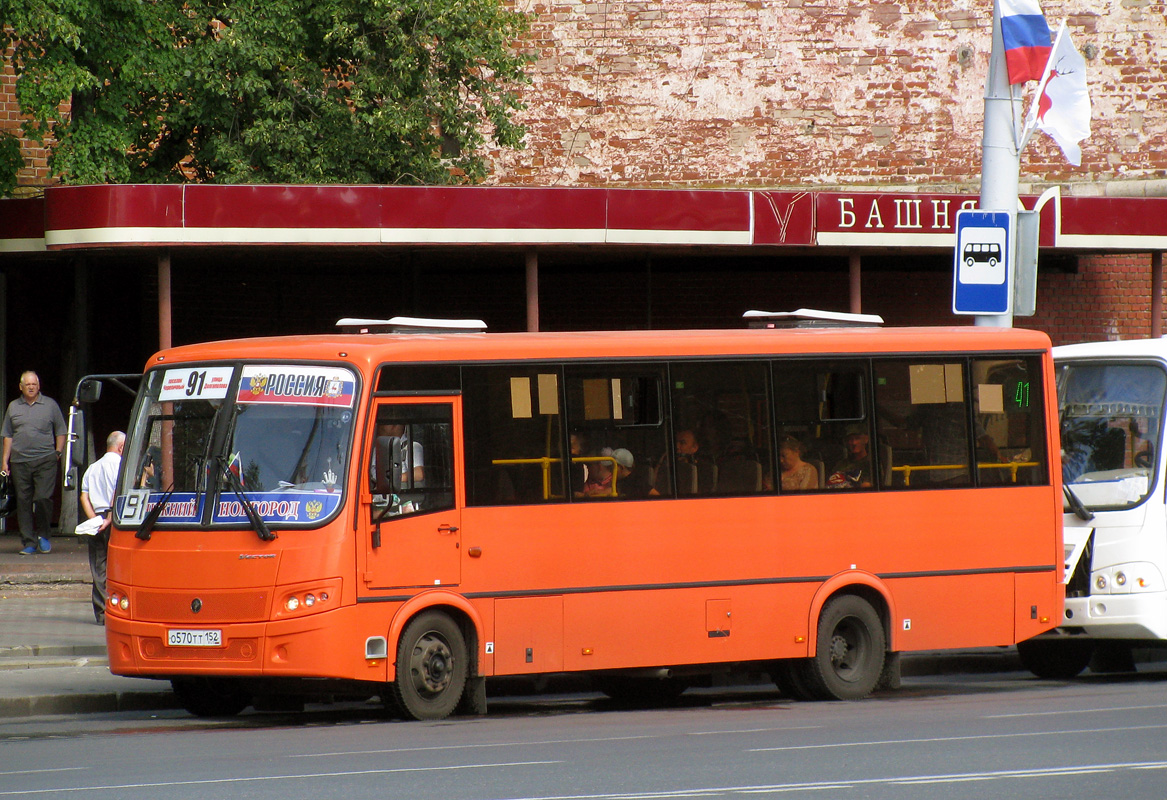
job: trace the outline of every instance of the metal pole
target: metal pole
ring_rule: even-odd
[[[526,294],[527,330],[531,332],[539,332],[539,301],[538,278],[538,254],[536,249],[526,250],[525,262],[526,280]]]
[[[1162,334],[1163,290],[1163,251],[1153,251],[1152,256],[1151,301],[1151,338],[1160,338]]]
[[[861,256],[857,253],[851,253],[849,257],[850,301],[850,313],[857,314],[862,313],[861,280]]]
[[[981,210],[1014,212],[1018,206],[1019,176],[1019,152],[1016,146],[1015,121],[1023,119],[1021,97],[1014,98],[1010,90],[1001,27],[999,3],[995,0],[993,13],[992,44],[984,107],[983,148],[979,206]],[[1012,313],[1001,315],[976,315],[975,324],[981,326],[1012,327],[1013,318]],[[1009,275],[1007,279],[1012,292],[1013,276]],[[1010,264],[1014,260],[1010,253]]]
[[[159,349],[166,349],[172,347],[171,282],[171,261],[169,249],[164,249],[159,253],[158,262],[158,299]]]

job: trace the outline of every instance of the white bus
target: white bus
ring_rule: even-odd
[[[1133,669],[1132,648],[1167,646],[1167,514],[1163,441],[1163,413],[1167,388],[1167,339],[1080,344],[1054,348],[1059,409],[1065,501],[1064,532],[1066,600],[1061,624],[1057,631],[1018,645],[1025,666],[1040,676],[1060,678],[1075,676],[1089,665],[1102,670]]]

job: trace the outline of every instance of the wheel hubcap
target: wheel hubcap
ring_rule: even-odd
[[[453,662],[452,653],[447,643],[436,634],[430,633],[420,638],[413,649],[410,664],[410,671],[415,686],[420,693],[432,695],[439,694],[449,686],[453,673]]]
[[[843,621],[836,628],[832,636],[829,649],[831,665],[837,675],[842,679],[851,680],[862,660],[865,648],[863,632],[859,626]]]

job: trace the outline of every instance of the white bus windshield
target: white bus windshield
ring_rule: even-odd
[[[1084,505],[1095,510],[1120,509],[1140,504],[1152,490],[1159,447],[1167,376],[1161,366],[1154,364],[1114,364],[1062,362],[1057,366],[1057,377],[1062,449],[1063,478]]]
[[[266,524],[314,525],[327,519],[341,506],[351,443],[356,380],[351,371],[334,366],[268,365],[172,367],[151,372],[143,382],[137,414],[129,429],[117,509],[120,524],[135,525],[159,502],[166,501],[157,523],[214,524],[247,524],[249,515],[239,490]]]

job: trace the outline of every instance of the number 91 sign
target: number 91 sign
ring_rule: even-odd
[[[176,401],[198,399],[221,399],[226,398],[233,371],[232,367],[221,367],[207,368],[179,368],[167,370],[163,379],[163,383],[158,399],[162,401]]]

